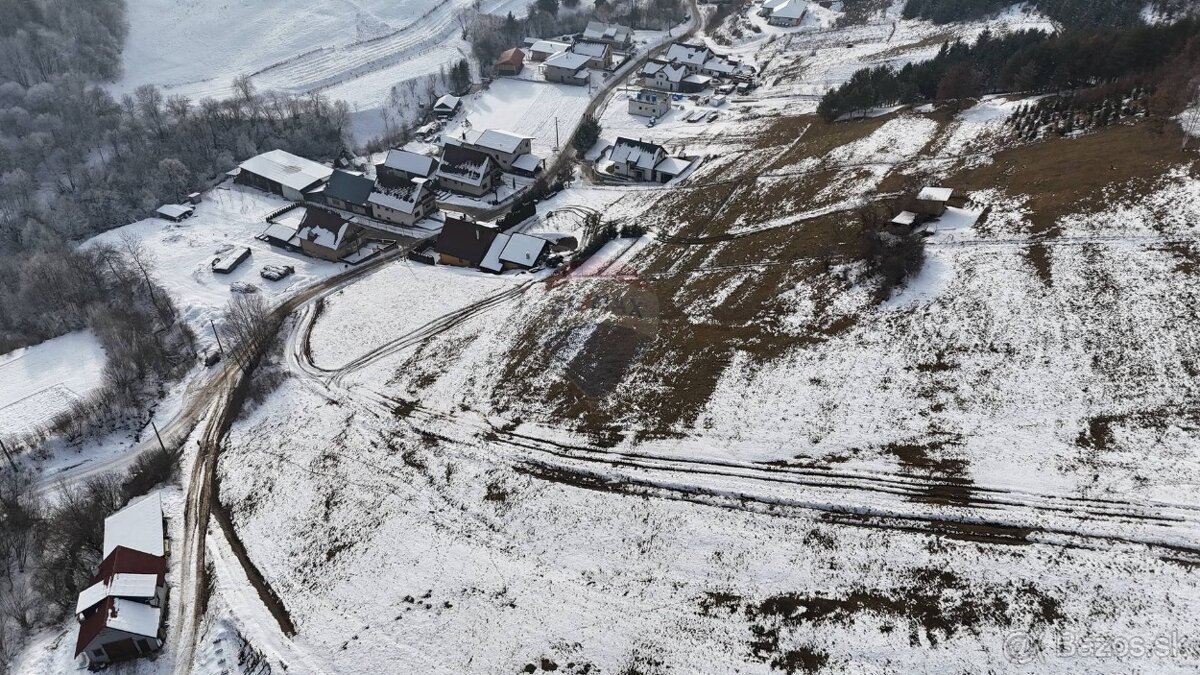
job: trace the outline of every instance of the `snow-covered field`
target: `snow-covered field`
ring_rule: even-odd
[[[282,198],[252,188],[226,183],[205,193],[203,202],[197,206],[192,217],[176,223],[157,218],[150,218],[106,232],[88,241],[119,244],[122,236],[131,235],[140,239],[155,260],[155,275],[160,284],[170,292],[184,318],[194,329],[202,347],[213,343],[210,320],[220,322],[220,314],[232,296],[231,286],[236,283],[253,284],[269,301],[274,302],[303,287],[344,270],[345,266],[285,251],[254,238],[267,227],[265,216],[290,203]],[[252,253],[237,269],[228,274],[215,274],[209,266],[219,254],[234,247],[249,247]],[[280,281],[270,281],[260,277],[259,271],[266,264],[291,265],[296,273]]]
[[[554,83],[538,82],[509,78],[496,79],[486,90],[464,97],[462,110],[447,128],[444,135],[458,135],[467,128],[482,130],[487,128],[506,130],[533,138],[533,153],[544,158],[551,158],[555,152],[556,140],[560,148],[569,143],[571,134],[590,101],[589,88]]]
[[[0,431],[0,437],[34,431],[58,414],[66,411],[76,402],[84,398],[100,384],[105,361],[105,353],[96,336],[89,331],[81,331],[57,337],[34,346],[16,350],[0,356]]]

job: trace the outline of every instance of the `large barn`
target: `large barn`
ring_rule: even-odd
[[[309,193],[326,182],[333,172],[331,168],[281,150],[273,150],[254,157],[242,163],[236,175],[235,182],[276,194],[293,201],[304,201]]]

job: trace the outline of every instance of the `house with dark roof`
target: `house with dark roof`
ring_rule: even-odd
[[[377,185],[387,188],[401,187],[417,179],[431,179],[437,168],[437,158],[404,150],[392,149],[388,153],[384,161],[376,166]]]
[[[609,160],[612,164],[611,170],[613,174],[636,180],[665,183],[682,173],[691,163],[687,160],[670,156],[662,145],[622,137],[618,137],[609,155]]]
[[[368,214],[370,210],[368,199],[374,188],[374,181],[359,174],[347,172],[342,170],[334,170],[328,182],[322,192],[326,204],[332,207],[364,215]]]
[[[169,550],[164,535],[164,523],[159,494],[155,493],[129,505],[105,519],[103,550],[105,557],[90,585],[79,594],[75,612],[79,625],[75,655],[85,657],[92,668],[153,653],[162,647],[165,637],[162,627],[166,596],[166,554]]]
[[[311,206],[306,211],[297,232],[301,250],[308,255],[330,261],[336,262],[360,249],[362,229],[358,223],[332,210]]]
[[[514,76],[519,74],[523,68],[526,54],[521,48],[512,48],[502,52],[494,64],[494,68],[497,75],[502,76]]]
[[[429,182],[424,179],[417,179],[405,185],[387,188],[378,185],[368,198],[371,208],[371,216],[378,220],[405,226],[413,226],[419,221],[437,212],[434,192]]]
[[[448,216],[435,244],[439,263],[463,267],[478,267],[487,255],[498,233],[494,225],[468,221]]]
[[[475,197],[480,197],[493,191],[500,172],[499,167],[489,155],[467,147],[448,142],[444,146],[439,165],[435,173],[438,187],[457,193]]]

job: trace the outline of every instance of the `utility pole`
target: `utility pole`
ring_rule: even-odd
[[[218,345],[220,353],[224,356],[223,346],[220,340],[218,332],[212,319],[210,319],[210,325],[212,329]]]
[[[165,444],[163,442],[155,423],[151,419],[150,423],[162,450],[166,452]]]
[[[555,125],[555,129],[556,137],[554,149],[557,152],[559,149],[560,144],[559,140],[559,136],[558,117],[556,116],[554,117]]]
[[[17,469],[15,463],[11,455],[3,441],[0,441],[0,449],[2,449],[10,465],[15,473]]]

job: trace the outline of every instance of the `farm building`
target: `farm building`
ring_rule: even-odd
[[[367,216],[370,210],[368,198],[374,189],[374,181],[361,175],[340,170],[335,170],[322,190],[317,191],[313,194],[322,194],[326,204],[332,207]]]
[[[419,221],[435,213],[437,209],[433,189],[425,179],[416,179],[405,186],[388,188],[378,187],[370,195],[368,199],[371,209],[371,216],[379,220],[405,226],[413,226]]]
[[[467,147],[448,143],[444,146],[442,156],[435,174],[438,187],[464,195],[480,197],[493,191],[500,171],[498,166],[490,156]]]
[[[297,233],[301,249],[307,255],[326,260],[336,262],[357,251],[360,247],[361,227],[355,222],[333,211],[317,207],[308,207]]]
[[[612,49],[609,44],[601,42],[583,41],[579,41],[572,46],[570,52],[587,57],[586,67],[590,69],[601,70],[608,70],[612,64]]]
[[[549,244],[547,240],[521,233],[508,234],[497,233],[479,265],[480,268],[488,271],[497,272],[514,269],[531,269],[541,262]]]
[[[775,26],[784,27],[792,27],[799,26],[802,22],[807,13],[807,3],[803,0],[791,0],[772,9],[768,19],[768,23]]]
[[[482,263],[498,233],[494,225],[468,221],[448,216],[435,244],[435,250],[439,256],[439,262],[443,264],[464,267],[477,267]]]
[[[459,109],[461,105],[461,98],[450,94],[446,94],[439,98],[433,105],[432,110],[434,115],[441,118],[449,117],[455,114]]]
[[[240,246],[233,248],[214,259],[211,263],[211,268],[214,273],[223,274],[227,274],[233,271],[250,256],[251,252],[248,247]]]
[[[281,150],[274,150],[254,157],[242,163],[237,171],[235,182],[278,195],[293,201],[304,201],[310,192],[324,184],[331,176],[333,169],[312,161]]]
[[[954,192],[953,188],[927,187],[919,192],[912,204],[912,210],[920,214],[932,217],[939,217],[943,216],[954,197]]]
[[[433,177],[437,167],[437,160],[432,157],[403,150],[393,149],[388,152],[384,161],[376,166],[377,182],[385,188],[400,187],[416,179],[429,179]]]
[[[670,96],[653,90],[641,89],[628,103],[628,112],[632,115],[651,117],[661,117],[671,110],[671,101]]]
[[[679,175],[689,165],[688,161],[669,156],[664,148],[660,145],[622,137],[618,137],[610,153],[609,158],[613,165],[612,172],[617,175],[641,181],[650,181],[664,183]]]
[[[153,653],[162,647],[165,636],[162,630],[163,608],[166,596],[166,541],[160,495],[155,492],[106,518],[103,542],[104,559],[91,585],[78,594],[76,614],[79,625],[75,656],[84,655],[90,667],[100,667],[106,664]]]
[[[569,50],[571,44],[564,42],[549,40],[535,40],[529,46],[527,50],[529,60],[535,62],[542,62],[555,55]]]
[[[566,51],[554,55],[545,61],[543,73],[546,81],[583,86],[590,82],[590,72],[586,67],[589,60],[587,56]]]
[[[631,46],[633,33],[629,27],[616,24],[609,24],[597,21],[589,21],[582,35],[582,40],[601,42],[612,45],[616,49],[626,50]]]
[[[518,48],[512,48],[502,52],[494,65],[496,74],[502,76],[514,76],[519,74],[522,70],[524,66],[525,56],[525,52]]]
[[[193,215],[194,209],[191,205],[175,204],[166,204],[159,207],[156,211],[156,215],[161,218],[175,222],[179,222]]]
[[[769,17],[773,11],[775,9],[790,2],[792,0],[763,0],[757,13],[761,16],[765,17]]]

